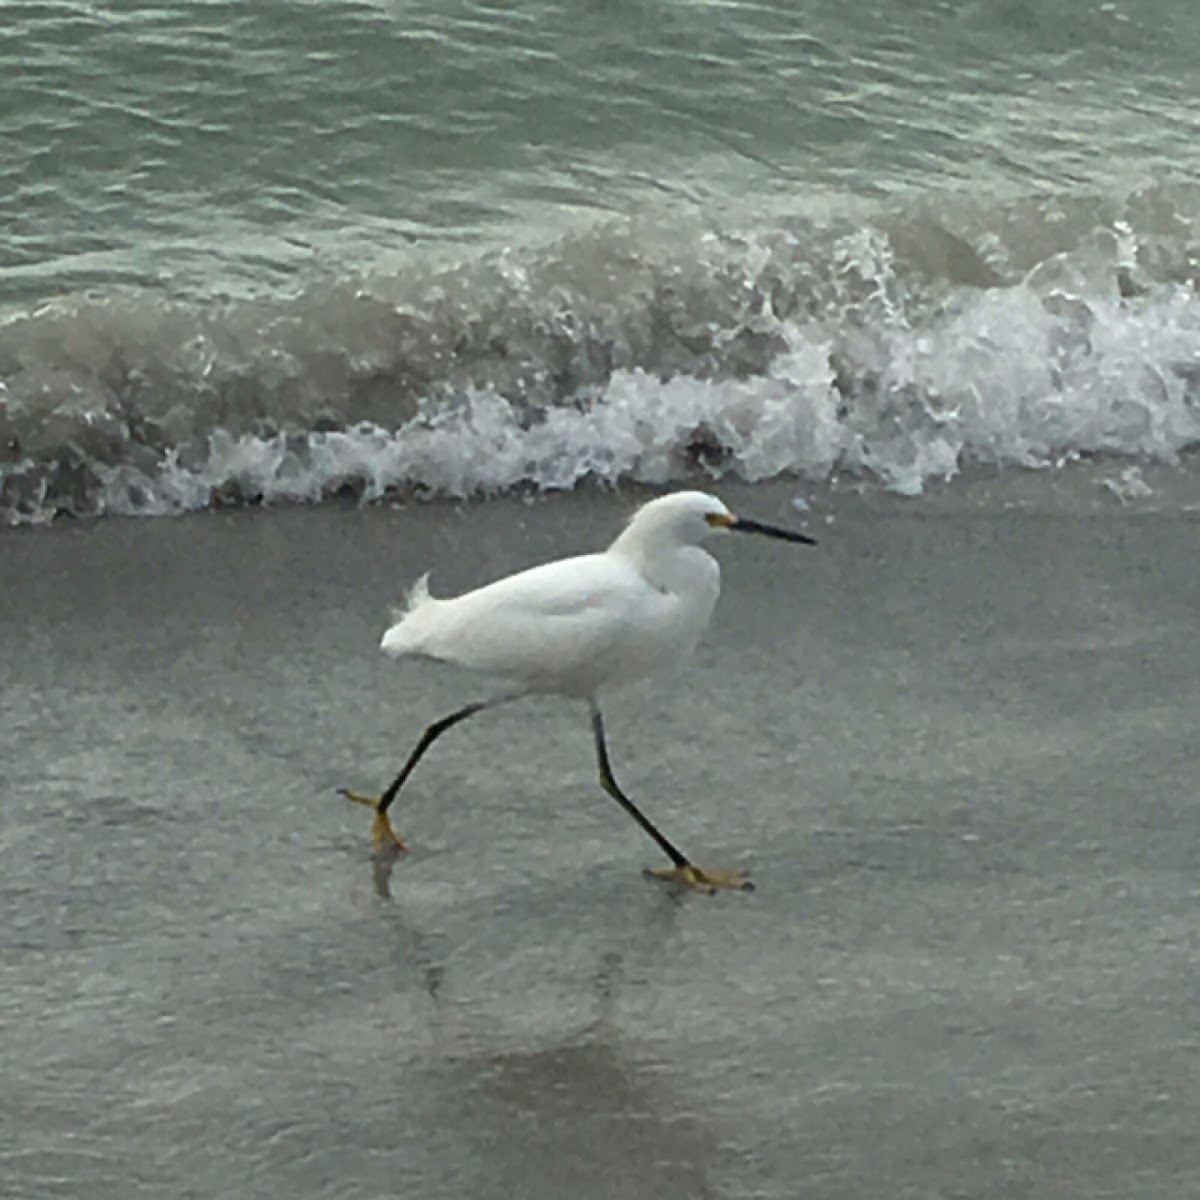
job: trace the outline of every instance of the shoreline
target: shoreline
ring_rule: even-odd
[[[334,792],[386,782],[427,721],[471,699],[473,682],[454,671],[386,661],[376,648],[390,607],[424,569],[442,594],[610,539],[632,494],[403,509],[300,509],[122,522],[8,537],[0,622],[6,810],[0,857],[12,910],[0,982],[14,1028],[7,1109],[22,1150],[4,1169],[17,1195],[48,1174],[83,1186],[82,1154],[101,1198],[127,1196],[129,1179],[220,1195],[251,1178],[262,1195],[313,1195],[313,1164],[357,1195],[401,1172],[434,1198],[486,1192],[488,1180],[549,1200],[555,1179],[608,1175],[631,1195],[648,1179],[664,1197],[745,1191],[790,1200],[798,1177],[839,1200],[904,1185],[928,1195],[951,1186],[1000,1200],[1017,1181],[1044,1196],[1137,1189],[1149,1173],[1182,1196],[1200,1185],[1189,1065],[1198,967],[1194,729],[1200,713],[1192,514],[1065,502],[1051,513],[991,503],[971,512],[868,496],[809,512],[815,549],[722,540],[723,592],[709,634],[684,670],[622,695],[606,714],[616,773],[633,798],[701,866],[749,869],[756,893],[678,899],[639,877],[656,850],[597,786],[584,707],[528,702],[468,724],[421,763],[395,819],[413,845],[379,897],[364,814]],[[791,486],[719,490],[748,515],[799,526]],[[537,1164],[514,1111],[538,1120]]]

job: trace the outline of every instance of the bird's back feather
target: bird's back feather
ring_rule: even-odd
[[[424,578],[413,587],[406,613],[384,636],[381,649],[392,655],[421,655],[518,682],[532,690],[582,696],[592,694],[600,683],[622,682],[648,673],[691,646],[675,647],[672,631],[679,618],[679,599],[650,586],[636,568],[619,556],[605,553],[580,556],[535,567],[451,599],[432,598]]]

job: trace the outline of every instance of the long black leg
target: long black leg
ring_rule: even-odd
[[[428,726],[407,760],[396,777],[382,795],[377,806],[377,812],[384,814],[420,760],[438,737],[452,727],[483,710],[513,698],[508,696],[498,699],[472,703],[434,722]]]
[[[602,716],[598,706],[593,704],[591,711],[593,729],[601,783],[605,791],[622,806],[625,810],[656,843],[670,859],[676,868],[690,867],[689,860],[664,836],[621,790],[612,772],[605,739]]]
[[[478,712],[515,700],[526,694],[524,690],[514,690],[466,706],[433,723],[427,727],[398,774],[379,799],[341,788],[339,792],[349,800],[369,806],[376,812],[372,830],[372,839],[377,851],[389,846],[398,853],[408,848],[392,828],[386,814],[389,807],[423,756],[442,733]]]

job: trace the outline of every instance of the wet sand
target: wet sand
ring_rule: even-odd
[[[389,608],[424,568],[443,592],[607,540],[637,498],[580,494],[534,504],[258,512],[9,532],[0,539],[2,875],[0,1190],[5,1196],[522,1197],[1008,1198],[1189,1197],[1199,1194],[1200,811],[1195,795],[1200,688],[1195,515],[1065,502],[1050,489],[1033,502],[983,492],[971,501],[825,498],[809,523],[817,550],[725,539],[725,590],[707,641],[684,671],[616,698],[607,710],[615,767],[626,788],[699,863],[750,870],[756,893],[679,897],[639,876],[657,851],[596,785],[585,710],[542,700],[487,714],[445,737],[394,809],[414,852],[388,872],[369,853],[366,815],[333,793],[386,783],[426,723],[478,694],[471,679],[427,664],[391,664],[375,651]],[[794,522],[788,487],[721,490],[752,516]]]

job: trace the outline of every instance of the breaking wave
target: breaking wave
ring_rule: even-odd
[[[664,482],[706,474],[756,480],[787,474],[814,480],[850,476],[909,495],[974,463],[1053,469],[1092,455],[1170,463],[1200,439],[1200,307],[1196,287],[1195,190],[1158,188],[1112,202],[1043,198],[992,208],[925,199],[900,209],[815,218],[779,212],[724,227],[703,219],[605,224],[540,248],[512,249],[450,264],[415,259],[401,272],[313,279],[296,295],[200,305],[142,291],[65,298],[8,316],[0,326],[0,515],[11,524],[47,520],[58,514],[169,514],[229,503],[311,502],[346,493],[373,500],[396,493],[458,497],[513,488],[568,489],[585,480]]]

